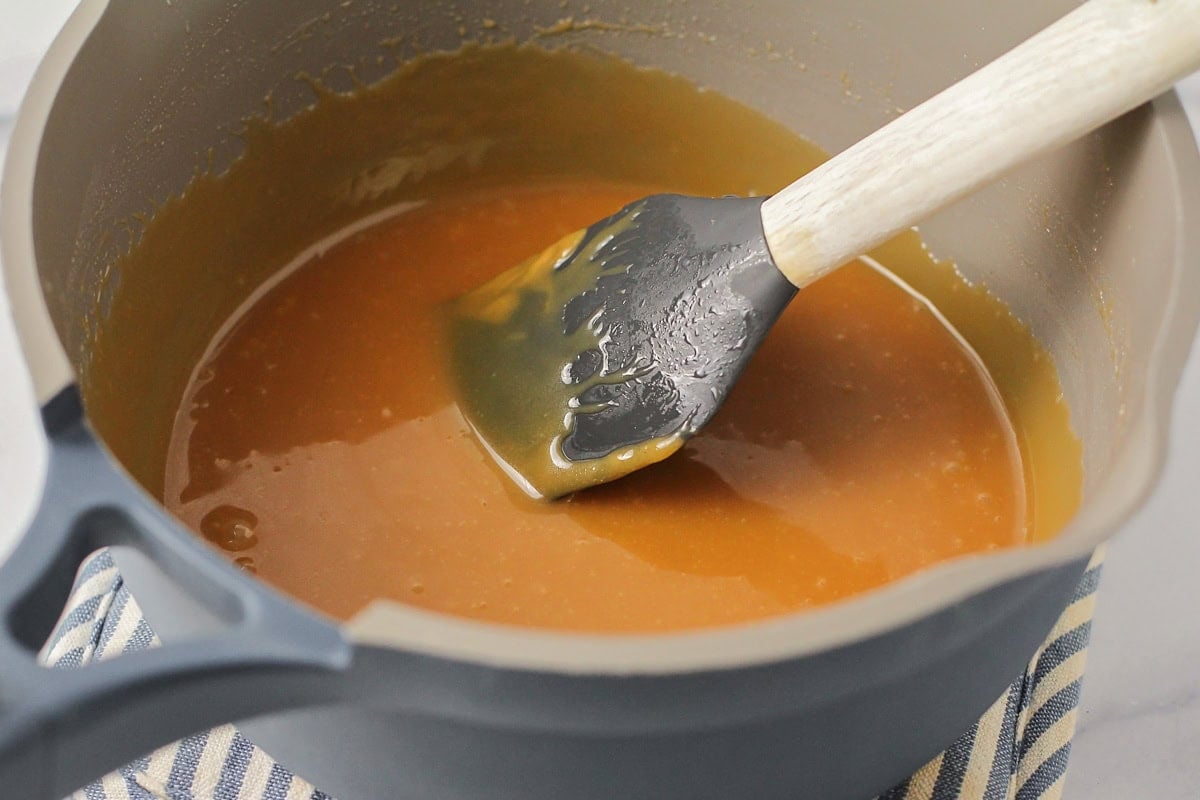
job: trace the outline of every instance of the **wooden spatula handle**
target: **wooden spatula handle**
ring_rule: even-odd
[[[801,287],[1024,161],[1078,137],[1164,91],[1177,80],[1200,67],[1200,0],[1092,0],[998,59],[885,126],[766,201],[761,211],[768,244],[781,271],[796,285]]]

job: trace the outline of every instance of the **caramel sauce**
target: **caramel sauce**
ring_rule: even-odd
[[[802,291],[782,318],[716,418],[673,457],[614,483],[550,504],[530,500],[502,474],[470,433],[453,402],[437,307],[639,196],[664,191],[709,195],[770,192],[824,160],[822,152],[757,112],[673,77],[598,55],[523,47],[476,48],[414,62],[392,78],[350,96],[328,95],[293,121],[251,129],[245,157],[222,176],[204,176],[158,214],[122,267],[122,282],[87,390],[92,415],[128,466],[178,516],[264,580],[332,615],[347,618],[378,597],[505,624],[592,631],[655,631],[731,624],[813,607],[882,585],[941,560],[1049,538],[1064,524],[1079,502],[1080,458],[1051,361],[1025,328],[994,298],[927,254],[911,234],[873,253],[888,272],[855,262]],[[134,314],[138,301],[175,291],[174,323]],[[115,343],[140,340],[162,353],[157,365],[134,358]],[[269,188],[292,213],[264,217],[261,199]],[[155,270],[170,259],[178,289]],[[317,157],[313,141],[340,157]]]
[[[997,393],[978,361],[923,302],[866,264],[851,265],[804,291],[786,312],[717,418],[675,457],[625,479],[549,505],[526,499],[479,446],[456,408],[442,348],[440,306],[555,238],[658,188],[587,180],[534,182],[437,197],[329,248],[258,299],[206,361],[188,393],[168,459],[166,499],[178,516],[201,529],[214,508],[238,508],[260,520],[253,554],[259,575],[337,616],[348,616],[376,597],[388,597],[446,612],[526,625],[597,630],[655,630],[730,623],[820,604],[869,588],[954,555],[1018,544],[1026,538],[1025,493],[1016,438]]]

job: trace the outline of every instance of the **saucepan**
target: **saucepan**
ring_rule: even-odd
[[[902,779],[964,731],[1021,670],[1060,613],[1092,550],[1116,532],[1152,489],[1163,461],[1170,405],[1200,314],[1200,159],[1176,96],[1168,94],[1075,144],[1054,152],[923,225],[930,247],[1002,297],[1045,343],[1056,361],[1085,452],[1083,507],[1059,538],[1035,546],[961,559],[822,610],[724,629],[663,635],[601,636],[540,632],[462,620],[381,602],[338,624],[233,568],[170,517],[113,454],[123,448],[103,436],[113,404],[96,405],[76,387],[104,381],[90,355],[120,281],[111,268],[131,225],[184,189],[197,170],[220,170],[239,154],[241,122],[265,107],[280,120],[315,101],[310,75],[343,89],[377,80],[415,53],[460,47],[464,34],[596,48],[684,75],[749,104],[836,151],[1063,15],[1072,2],[781,0],[648,2],[529,0],[294,0],[290,2],[83,0],[37,73],[14,134],[3,186],[2,235],[5,278],[49,443],[44,497],[25,536],[0,548],[0,779],[16,797],[60,797],[106,770],[190,732],[232,720],[285,765],[342,798],[841,798],[860,800]],[[35,661],[82,558],[108,545],[164,646],[75,670],[43,670]],[[170,260],[157,266],[162,293],[138,343],[169,339],[171,320],[206,300],[173,290]],[[147,370],[114,393],[128,417],[159,388]]]

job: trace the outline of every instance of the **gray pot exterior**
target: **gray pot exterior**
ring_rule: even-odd
[[[371,688],[372,702],[287,713],[242,724],[244,733],[287,767],[295,766],[306,779],[343,800],[468,800],[537,800],[635,798],[675,799],[863,800],[903,780],[967,730],[1021,672],[1071,596],[1087,560],[1011,582],[904,629],[816,656],[755,668],[652,678],[571,678],[542,674],[513,674],[433,662],[413,671],[410,657],[385,649],[358,649],[353,680]],[[521,708],[514,714],[461,707],[454,716],[388,706],[387,694],[404,696],[425,695],[415,705],[440,708],[439,697],[483,695]],[[628,710],[667,707],[659,729],[631,729]],[[562,725],[565,709],[576,710],[586,705],[586,718],[575,730]],[[724,723],[705,718],[716,711],[730,713]],[[415,685],[394,691],[398,674]],[[922,654],[906,670],[892,665],[912,661],[912,653]]]
[[[138,538],[148,559],[121,551],[117,561],[167,652],[222,633],[240,592],[244,609],[271,608],[242,637],[270,636],[276,616],[309,638],[279,642],[273,667],[292,668],[305,644],[320,642],[325,656],[312,659],[313,691],[270,702],[253,702],[269,683],[236,670],[203,687],[243,699],[228,706],[254,718],[241,727],[274,758],[342,800],[378,798],[807,798],[861,800],[901,780],[964,732],[1022,670],[1065,605],[1084,567],[1087,547],[1068,547],[1030,567],[1040,555],[987,557],[979,562],[1018,564],[980,591],[930,579],[923,591],[965,598],[838,644],[808,648],[801,638],[793,656],[729,658],[719,667],[641,671],[523,668],[406,645],[361,644],[354,629],[342,629],[231,570],[169,519],[129,485],[118,498],[158,528]],[[282,117],[313,99],[294,75],[350,62],[368,82],[417,48],[458,47],[460,20],[495,19],[518,40],[581,10],[552,0],[461,3],[359,1],[344,7],[336,0],[296,0],[285,5],[212,0],[181,4],[84,0],[96,26],[48,105],[28,197],[17,198],[30,227],[25,248],[12,201],[4,207],[6,281],[36,303],[13,303],[39,392],[46,401],[87,364],[87,320],[107,276],[103,231],[181,191],[210,146],[219,168],[238,152],[233,130],[271,94]],[[956,257],[968,278],[988,283],[1052,347],[1085,449],[1088,545],[1112,533],[1143,497],[1153,478],[1166,432],[1137,422],[1163,418],[1200,313],[1200,272],[1181,253],[1200,250],[1200,161],[1177,104],[1167,99],[1033,165],[931,220],[923,230],[936,251]],[[867,0],[741,2],[646,3],[637,14],[683,37],[584,30],[563,40],[596,46],[684,74],[762,109],[835,151],[1067,11],[1074,3],[875,3]],[[1126,324],[1115,344],[1103,313],[1078,297],[1080,279],[1103,286]],[[148,746],[215,721],[199,713],[158,731],[138,731]],[[208,604],[185,598],[192,563],[221,589]],[[613,20],[629,13],[621,2],[593,0],[585,16]],[[1115,187],[1081,185],[1078,176],[1110,173],[1122,176]],[[765,42],[797,46],[792,58],[766,59]],[[1012,265],[1065,264],[1072,269],[1022,272]],[[1118,378],[1111,369],[1114,346],[1129,356]],[[868,605],[814,614],[848,619]],[[1112,467],[1134,450],[1139,471]],[[854,91],[838,78],[852,60]],[[1079,253],[1100,252],[1095,263],[1077,264]],[[20,182],[6,172],[6,202]],[[1160,326],[1169,306],[1176,320],[1165,333]],[[172,541],[165,575],[160,543]],[[64,347],[41,353],[56,332]],[[149,723],[152,708],[126,715]]]

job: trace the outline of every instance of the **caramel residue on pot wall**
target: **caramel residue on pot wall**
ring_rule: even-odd
[[[564,17],[552,25],[543,27],[535,27],[535,33],[540,38],[547,38],[577,32],[589,30],[611,32],[642,33],[654,35],[669,35],[665,27],[625,22],[610,22],[595,18],[586,18]]]

